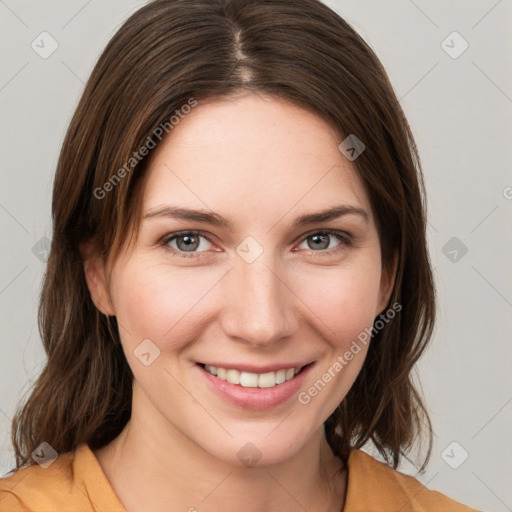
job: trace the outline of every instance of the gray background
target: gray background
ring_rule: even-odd
[[[416,475],[424,484],[483,511],[512,511],[512,438],[511,333],[512,291],[511,267],[512,157],[512,68],[510,64],[512,0],[437,1],[415,0],[374,1],[334,0],[326,2],[355,27],[381,58],[412,127],[422,157],[429,201],[429,240],[439,293],[439,320],[433,343],[417,368],[436,433],[432,460],[425,475]],[[50,205],[53,176],[65,131],[87,78],[102,49],[126,17],[146,2],[119,0],[42,1],[0,0],[0,39],[2,62],[0,78],[1,142],[0,222],[2,237],[0,276],[0,308],[2,319],[0,390],[0,475],[12,467],[9,425],[17,402],[43,366],[44,355],[36,323],[37,301],[44,269],[45,238],[51,239]],[[58,49],[45,60],[31,48],[33,40],[39,51],[49,51],[51,42],[42,32],[46,31],[58,42]],[[415,475],[414,466],[402,465],[402,471]]]

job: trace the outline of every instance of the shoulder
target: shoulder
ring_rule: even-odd
[[[360,450],[351,450],[348,462],[348,480],[346,504],[344,512],[365,512],[370,511],[389,512],[399,510],[403,512],[477,512],[476,510],[453,500],[439,492],[429,489],[415,478],[395,470]]]
[[[33,510],[50,510],[52,506],[73,494],[72,466],[73,452],[61,455],[46,468],[36,465],[26,467],[15,472],[10,476],[0,479],[0,503],[2,511]]]
[[[108,491],[111,491],[92,453],[86,444],[82,444],[76,450],[61,454],[46,468],[37,464],[19,470],[7,477],[0,479],[0,511],[5,512],[16,512],[21,511],[28,512],[94,512],[98,510],[113,512],[123,511],[122,507]]]

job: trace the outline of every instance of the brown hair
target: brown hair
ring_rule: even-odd
[[[390,303],[399,303],[403,310],[372,338],[364,365],[347,396],[325,422],[325,436],[335,454],[345,458],[349,449],[372,441],[384,458],[396,468],[426,427],[429,443],[423,471],[432,449],[432,427],[426,410],[412,380],[412,369],[432,336],[435,314],[435,293],[426,242],[426,219],[421,166],[412,134],[386,73],[372,49],[338,14],[316,0],[155,0],[134,13],[111,39],[91,74],[63,142],[55,178],[52,203],[53,237],[39,305],[39,328],[48,360],[23,407],[18,409],[12,423],[12,439],[18,467],[34,463],[29,454],[43,441],[47,442],[59,453],[66,453],[85,441],[94,449],[104,446],[117,436],[130,418],[133,375],[122,351],[116,317],[103,315],[93,304],[85,279],[81,246],[90,240],[107,263],[115,261],[124,240],[136,240],[141,214],[141,201],[150,155],[141,159],[99,199],[97,193],[153,134],[155,129],[188,102],[231,97],[239,91],[258,92],[289,100],[317,114],[337,130],[342,138],[354,133],[367,147],[353,163],[369,194],[377,223],[384,263],[389,266],[394,252],[398,253],[398,267]]]

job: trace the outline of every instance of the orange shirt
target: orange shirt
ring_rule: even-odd
[[[119,499],[110,485],[95,456],[86,443],[79,445],[75,451],[61,455],[46,469],[36,465],[19,470],[6,478],[0,479],[0,512],[126,512]],[[429,490],[416,479],[394,470],[360,450],[352,450],[348,460],[348,480],[346,500],[343,512],[478,512],[455,501],[436,491]]]

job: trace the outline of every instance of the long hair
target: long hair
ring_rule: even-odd
[[[255,91],[286,99],[320,116],[340,133],[340,142],[352,133],[365,144],[365,150],[352,164],[367,189],[377,223],[384,265],[390,265],[394,253],[398,254],[398,267],[390,304],[401,304],[401,312],[374,335],[361,370],[350,391],[324,424],[326,438],[334,453],[340,457],[370,441],[394,469],[426,430],[428,437],[428,452],[421,469],[426,466],[432,447],[432,430],[427,411],[412,379],[415,364],[431,338],[435,317],[435,292],[426,241],[426,219],[423,177],[417,149],[409,126],[386,73],[374,52],[349,24],[328,7],[316,0],[155,0],[149,3],[130,16],[106,46],[88,81],[63,142],[55,177],[52,202],[53,237],[39,304],[38,323],[47,359],[24,404],[18,408],[12,423],[12,439],[18,468],[35,463],[29,455],[44,440],[59,453],[69,452],[85,441],[94,450],[107,444],[120,433],[130,418],[133,375],[122,350],[116,318],[103,315],[93,303],[85,280],[82,244],[90,241],[108,264],[115,260],[124,241],[136,239],[141,218],[141,200],[151,154],[134,160],[135,154],[162,125],[172,138],[170,118],[191,102],[230,97],[241,91]]]

